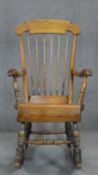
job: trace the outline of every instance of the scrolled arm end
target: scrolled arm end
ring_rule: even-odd
[[[80,77],[86,77],[94,75],[93,74],[92,70],[88,69],[83,69],[83,70],[79,72],[77,71],[73,71],[72,74],[73,76]]]
[[[92,70],[88,69],[83,69],[80,73],[82,77],[86,77],[94,75],[93,74]]]
[[[11,77],[12,75],[13,78],[17,78],[22,76],[22,73],[19,72],[15,69],[11,69],[9,70],[8,71],[8,76]]]

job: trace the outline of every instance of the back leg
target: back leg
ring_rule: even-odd
[[[25,140],[28,141],[31,133],[32,123],[30,122],[26,122],[25,125]],[[28,146],[28,145],[27,143],[25,148],[29,147]]]
[[[73,124],[70,122],[66,122],[65,125],[65,131],[67,138],[68,141],[73,141]],[[70,148],[72,145],[71,144],[67,144],[68,147]]]

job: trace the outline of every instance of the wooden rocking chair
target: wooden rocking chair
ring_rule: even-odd
[[[28,146],[28,144],[55,144],[53,145],[62,144],[67,144],[68,147],[72,154],[73,162],[76,167],[81,167],[81,150],[79,146],[80,144],[80,137],[78,123],[81,119],[81,111],[84,107],[83,102],[84,95],[86,89],[88,76],[92,76],[92,70],[84,69],[79,72],[75,70],[75,63],[76,41],[77,37],[80,33],[80,29],[77,25],[65,20],[56,20],[46,19],[44,20],[35,20],[27,21],[22,23],[16,27],[16,33],[18,36],[20,49],[21,63],[21,71],[19,72],[15,69],[10,69],[8,72],[8,76],[13,76],[13,84],[16,100],[17,118],[18,122],[20,122],[20,128],[18,136],[18,146],[16,152],[16,166],[19,167],[23,164],[25,150]],[[64,131],[53,131],[45,130],[37,131],[31,130],[32,122],[64,122]],[[49,134],[66,134],[66,140],[30,140],[30,134],[46,135]],[[80,87],[80,93],[77,102],[73,102],[73,83],[74,77],[81,77],[82,81]],[[22,77],[23,83],[24,97],[23,100],[20,96],[20,92],[19,83],[17,78]],[[30,87],[30,80],[32,84]],[[31,86],[31,92],[29,91]]]

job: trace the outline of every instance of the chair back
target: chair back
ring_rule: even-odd
[[[77,25],[65,20],[60,20],[44,19],[46,20],[40,19],[42,20],[33,20],[24,22],[20,24],[16,27],[16,34],[18,35],[20,48],[21,63],[21,67],[23,75],[23,80],[24,94],[26,104],[28,101],[28,97],[31,92],[28,91],[31,90],[33,95],[51,95],[62,96],[68,95],[69,100],[69,104],[72,100],[73,92],[73,81],[72,72],[74,69],[75,62],[76,42],[77,35],[80,33],[80,29]]]

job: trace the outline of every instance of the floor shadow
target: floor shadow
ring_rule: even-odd
[[[68,150],[63,148],[62,153],[64,156],[63,155],[63,160],[61,160],[62,158],[59,153],[59,155],[58,156],[58,152],[56,156],[54,155],[56,157],[49,156],[49,154],[50,148],[48,151],[48,147],[46,152],[46,149],[44,154],[43,150],[38,155],[37,152],[39,148],[38,147],[33,150],[33,148],[29,148],[29,149],[26,155],[26,161],[25,159],[24,167],[25,171],[29,173],[30,175],[33,171],[34,174],[47,174],[45,173],[53,174],[64,175],[66,172],[66,175],[71,175],[73,173],[74,169],[74,167],[72,161],[70,157],[70,153],[69,155]]]

